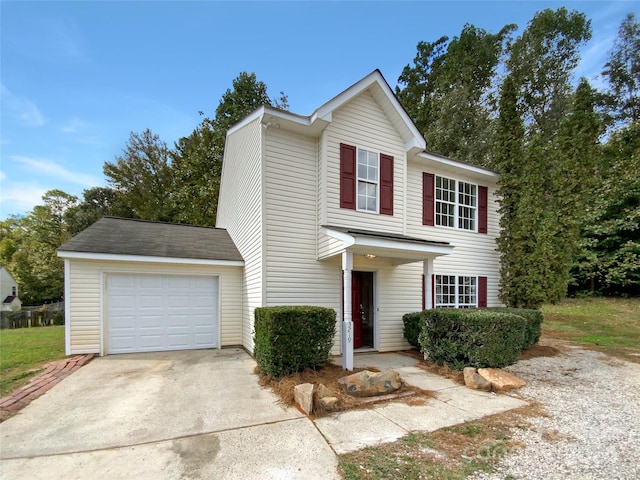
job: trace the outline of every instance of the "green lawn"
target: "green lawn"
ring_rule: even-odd
[[[568,299],[556,305],[546,305],[541,309],[544,315],[543,334],[547,337],[578,343],[598,350],[611,355],[622,357],[628,360],[640,362],[640,298],[629,299],[615,298],[585,298],[583,299]]]
[[[64,338],[64,326],[50,326],[46,327],[40,327],[16,329],[0,329],[0,399],[28,382],[29,378],[39,372],[46,363],[65,357]]]

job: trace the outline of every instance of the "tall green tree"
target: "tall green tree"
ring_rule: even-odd
[[[111,187],[116,193],[123,210],[130,212],[133,218],[157,221],[174,221],[174,206],[172,197],[175,189],[174,179],[171,162],[171,152],[166,143],[150,130],[146,129],[142,134],[131,133],[121,156],[117,157],[115,163],[106,162],[103,167],[103,171]]]
[[[635,13],[628,13],[619,29],[618,35],[609,54],[609,58],[602,72],[604,77],[608,80],[609,86],[607,94],[607,102],[611,115],[616,122],[626,124],[640,121],[640,23],[636,20]]]
[[[130,218],[134,216],[130,209],[122,204],[120,197],[116,191],[109,187],[92,187],[83,191],[83,199],[75,205],[65,211],[64,218],[69,233],[74,235],[85,229],[105,215],[116,216]]]
[[[510,46],[507,67],[519,88],[519,103],[528,133],[540,135],[543,143],[548,142],[569,110],[572,90],[571,77],[580,59],[580,49],[591,37],[590,22],[583,13],[568,10],[563,7],[556,10],[546,9],[536,13],[523,32]]]
[[[175,219],[181,222],[207,226],[215,225],[226,133],[229,128],[257,108],[264,105],[286,108],[287,104],[286,96],[282,92],[279,100],[271,100],[268,95],[266,84],[256,78],[255,73],[242,72],[233,82],[232,87],[224,93],[216,109],[214,119],[205,117],[192,134],[179,140],[173,155],[174,173],[178,186],[174,195]]]
[[[574,289],[609,295],[640,295],[640,122],[633,122],[629,125],[619,129],[612,134],[603,148],[602,160],[598,166],[597,178],[602,180],[591,197],[582,233],[581,250],[576,257],[573,269]]]
[[[473,164],[488,166],[491,162],[493,127],[492,117],[495,111],[493,86],[497,68],[515,25],[506,25],[495,35],[467,23],[459,35],[450,40],[445,36],[433,43],[420,42],[413,66],[406,65],[398,81],[404,88],[397,87],[396,92],[401,102],[412,117],[427,141],[429,150]]]
[[[52,190],[45,193],[42,204],[35,207],[25,217],[11,217],[0,224],[0,262],[7,266],[20,286],[20,297],[24,304],[35,305],[48,301],[56,301],[62,298],[64,289],[63,274],[63,262],[56,256],[56,249],[71,236],[64,220],[65,212],[76,205],[77,198],[59,190]]]

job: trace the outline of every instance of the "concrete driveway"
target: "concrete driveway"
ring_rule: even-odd
[[[202,479],[215,478],[238,479],[338,479],[336,456],[312,422],[295,409],[282,407],[270,391],[259,386],[253,371],[256,363],[241,349],[225,349],[109,356],[95,359],[14,416],[0,425],[0,476],[4,479],[79,479],[94,478],[117,479]]]

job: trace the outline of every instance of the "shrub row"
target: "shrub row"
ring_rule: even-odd
[[[540,336],[543,314],[537,310],[504,308],[503,307],[477,309],[437,309],[403,315],[405,337],[409,343],[419,349],[431,360],[439,364],[447,364],[452,368],[460,369],[469,366],[498,368],[514,363],[521,351],[537,343]]]
[[[262,373],[277,378],[309,368],[315,369],[323,366],[327,363],[335,334],[336,314],[334,310],[326,308],[313,306],[278,306],[255,308],[254,339],[254,356]]]

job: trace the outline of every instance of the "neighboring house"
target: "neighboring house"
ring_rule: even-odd
[[[334,308],[339,316],[333,353],[344,353],[344,368],[352,368],[353,349],[389,351],[409,348],[403,336],[402,314],[436,306],[498,306],[499,259],[495,241],[500,229],[495,196],[497,173],[425,152],[426,143],[377,69],[306,117],[267,107],[259,108],[227,132],[216,229],[210,229],[114,219],[103,219],[58,249],[65,261],[69,336],[67,353],[114,353],[109,339],[113,328],[125,328],[135,337],[144,329],[139,304],[144,304],[144,292],[135,285],[137,277],[154,279],[201,275],[215,278],[222,306],[216,314],[221,338],[215,346],[240,344],[253,351],[253,315],[255,307],[275,305],[316,305]],[[178,241],[172,236],[134,237],[142,229],[172,229],[187,239],[194,230],[208,231],[201,240],[213,263],[199,263],[198,253],[186,259],[180,247],[158,254],[166,242]],[[218,246],[205,235],[225,237],[224,248],[237,248],[234,264],[218,264]],[[77,244],[98,227],[103,229],[94,242],[84,241],[84,252],[77,251]],[[110,252],[104,252],[99,240],[115,235]],[[131,341],[132,351],[146,350],[139,338]],[[159,336],[169,336],[173,320],[168,320]],[[126,250],[132,243],[137,247],[131,252]],[[162,348],[173,348],[165,341]]]
[[[12,276],[4,266],[0,264],[0,298],[2,298],[2,303],[0,309],[2,311],[17,311],[21,310],[22,304],[18,295],[18,285]]]

